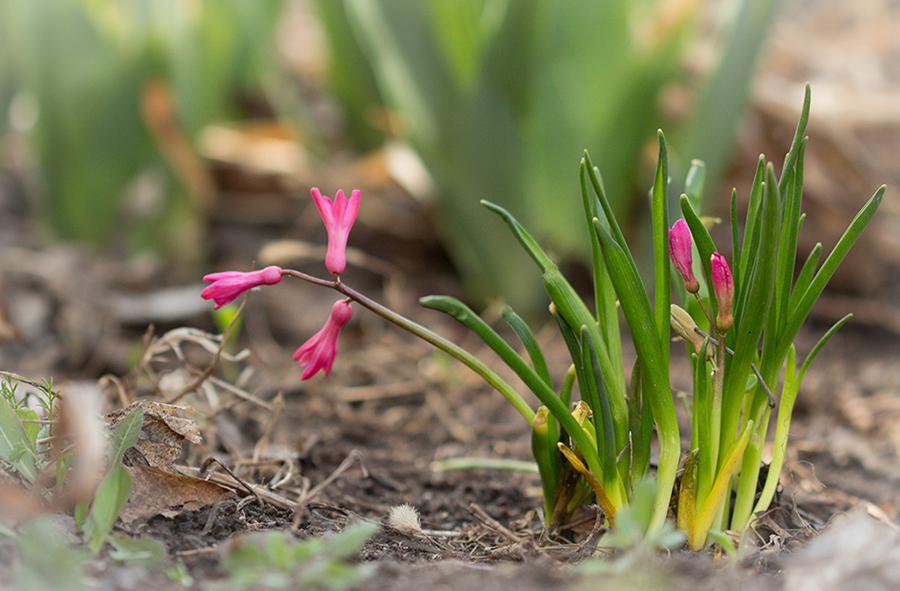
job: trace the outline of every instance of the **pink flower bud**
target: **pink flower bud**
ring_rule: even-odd
[[[301,376],[302,381],[308,379],[322,369],[326,377],[330,375],[333,363],[337,353],[338,339],[341,329],[350,319],[352,315],[352,308],[348,300],[339,300],[334,305],[327,321],[323,328],[306,342],[294,353],[293,358],[301,367],[306,366]]]
[[[694,277],[692,266],[692,243],[690,231],[685,221],[680,218],[669,231],[669,236],[670,256],[676,269],[683,279],[685,288],[689,293],[696,293],[700,287],[698,280]]]
[[[724,257],[718,253],[714,253],[711,257],[711,278],[717,302],[718,310],[716,321],[716,326],[719,332],[724,333],[734,325],[734,319],[732,313],[732,304],[734,296],[734,283],[732,273]]]
[[[322,195],[317,188],[312,188],[311,193],[317,208],[324,222],[328,235],[328,244],[326,256],[326,267],[332,274],[337,275],[343,272],[346,266],[346,246],[349,233],[358,213],[361,195],[360,190],[354,190],[349,200],[345,198],[343,191],[338,190],[333,201]]]
[[[232,301],[248,290],[263,285],[271,285],[279,283],[282,279],[281,269],[276,266],[270,266],[261,270],[249,272],[239,272],[231,271],[209,274],[203,277],[204,281],[212,283],[201,292],[202,299],[215,301],[215,310]]]

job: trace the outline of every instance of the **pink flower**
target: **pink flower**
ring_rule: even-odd
[[[718,253],[713,253],[711,257],[711,278],[717,302],[718,310],[716,321],[716,326],[719,331],[723,333],[732,327],[734,322],[732,311],[732,304],[734,296],[734,283],[732,273],[724,257]]]
[[[690,231],[685,221],[680,218],[669,231],[669,236],[670,256],[678,272],[684,280],[685,289],[691,293],[697,293],[700,287],[698,280],[694,277],[692,266],[692,241]]]
[[[346,245],[350,230],[356,219],[359,207],[361,194],[359,190],[354,190],[349,200],[345,198],[343,191],[339,190],[336,194],[333,202],[321,194],[317,188],[312,188],[311,193],[317,208],[325,224],[328,235],[328,244],[326,256],[326,267],[332,274],[337,275],[343,272],[346,266]]]
[[[279,283],[282,279],[281,269],[276,266],[270,266],[261,270],[249,272],[239,272],[231,271],[209,274],[203,277],[204,281],[212,283],[201,292],[201,298],[215,301],[215,310],[232,301],[248,290],[263,285],[273,285]]]
[[[306,366],[301,376],[302,381],[308,379],[322,369],[326,377],[330,375],[332,366],[337,353],[338,338],[342,328],[350,319],[352,315],[352,308],[348,300],[339,300],[334,305],[327,321],[323,328],[315,335],[308,340],[294,353],[293,358],[301,367]]]

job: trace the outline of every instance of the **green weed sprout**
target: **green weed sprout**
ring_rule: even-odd
[[[44,501],[59,500],[73,455],[78,449],[69,449],[56,454],[52,453],[50,442],[59,436],[54,432],[56,421],[54,404],[60,393],[53,389],[51,380],[40,384],[13,373],[0,371],[3,380],[0,384],[0,459],[8,464],[23,482],[31,486],[36,497]],[[75,521],[83,532],[85,541],[92,552],[97,555],[110,538],[110,534],[130,494],[132,481],[122,463],[124,452],[136,442],[143,420],[143,411],[139,408],[127,415],[110,434],[107,455],[108,470],[93,493],[93,498],[82,499],[75,507]],[[36,411],[25,406],[25,397],[16,396],[17,384],[29,385],[36,393],[37,405],[44,410],[46,418],[40,418]],[[46,487],[37,476],[55,468],[56,478],[52,486]]]
[[[733,259],[730,265],[716,246],[696,209],[703,180],[703,164],[695,163],[687,178],[679,220],[669,229],[667,144],[660,131],[658,161],[651,193],[653,281],[644,283],[618,222],[598,171],[585,152],[580,171],[582,204],[592,252],[593,306],[587,305],[529,233],[506,209],[484,200],[482,204],[501,218],[540,270],[552,314],[573,360],[558,390],[533,332],[511,308],[502,314],[525,348],[522,355],[464,303],[444,295],[421,298],[422,306],[448,313],[478,335],[516,374],[541,403],[534,410],[515,389],[480,360],[450,341],[378,304],[340,281],[346,237],[355,219],[359,192],[348,201],[340,191],[333,202],[312,191],[329,233],[329,281],[277,266],[247,273],[232,272],[209,275],[203,296],[221,306],[253,287],[276,284],[289,275],[342,293],[323,329],[293,355],[305,370],[301,379],[332,371],[340,329],[352,318],[352,303],[358,303],[460,360],[505,396],[532,428],[533,453],[542,484],[545,519],[549,530],[565,524],[578,504],[595,498],[613,529],[619,514],[632,505],[642,482],[653,476],[656,490],[645,522],[647,537],[663,533],[673,494],[678,485],[676,524],[694,550],[704,547],[712,531],[747,529],[754,514],[768,509],[779,479],[793,405],[808,365],[847,317],[828,330],[798,368],[793,339],[833,273],[875,213],[885,192],[882,186],[866,204],[820,266],[821,246],[815,248],[795,275],[804,171],[803,166],[810,96],[808,87],[801,117],[779,177],[761,156],[751,191],[742,233],[733,192],[731,218]],[[690,441],[682,441],[669,376],[672,329],[687,343],[694,377]],[[777,407],[775,453],[760,495],[756,496],[763,448],[772,410]],[[625,321],[638,358],[627,375],[623,360],[620,319]],[[651,442],[655,431],[659,455],[654,475],[650,469]],[[699,253],[698,278],[694,276],[693,248]],[[774,391],[783,372],[785,378],[777,397]],[[581,400],[572,400],[576,382]]]
[[[355,564],[350,561],[373,535],[377,534],[380,525],[368,522],[360,522],[349,526],[339,533],[300,541],[292,541],[290,532],[270,531],[251,537],[240,537],[231,544],[223,560],[223,568],[230,575],[225,588],[238,589],[253,588],[276,589],[301,588],[324,588],[339,590],[352,586],[371,575],[374,569],[371,564]]]

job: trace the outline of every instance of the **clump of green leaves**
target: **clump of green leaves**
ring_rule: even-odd
[[[653,533],[649,528],[654,508],[655,488],[654,478],[646,478],[638,486],[633,495],[632,502],[618,513],[616,530],[602,538],[600,550],[612,556],[603,556],[580,563],[576,570],[585,575],[604,574],[618,574],[634,570],[651,561],[661,552],[677,549],[685,544],[686,538],[683,532],[677,531],[672,523],[668,522]]]
[[[23,589],[40,589],[48,591],[81,591],[91,588],[85,572],[90,556],[84,547],[78,545],[76,537],[64,527],[60,520],[53,516],[42,516],[24,523],[15,535],[19,555],[14,565],[13,572],[17,587]]]
[[[273,589],[298,588],[322,588],[340,590],[352,586],[372,574],[372,564],[356,564],[349,562],[379,529],[379,524],[364,522],[348,526],[341,533],[296,541],[289,532],[279,531],[265,532],[237,538],[230,546],[222,562],[222,568],[230,575],[226,586],[236,589],[244,589],[252,586]]]
[[[68,468],[77,449],[66,449],[54,454],[49,442],[60,436],[55,432],[54,402],[60,394],[52,389],[52,381],[39,384],[4,371],[4,381],[0,382],[0,459],[5,460],[20,478],[34,487],[34,494],[43,501],[53,501],[62,492]],[[77,526],[84,531],[84,538],[94,555],[101,550],[130,494],[131,480],[122,462],[125,451],[136,443],[143,421],[143,411],[139,406],[123,419],[110,434],[107,458],[107,471],[94,492],[93,499],[84,499],[76,506],[75,515]],[[26,397],[16,395],[19,383],[28,385],[37,398],[36,406],[43,410],[44,418],[26,406]],[[37,475],[53,467],[54,462],[56,466],[56,478],[53,487],[45,488],[38,483]]]
[[[187,144],[207,124],[234,118],[240,110],[235,97],[241,93],[260,89],[275,74],[273,29],[284,4],[283,0],[194,2],[187,8],[166,3],[144,2],[9,0],[0,3],[0,113],[16,112],[15,130],[25,135],[35,155],[47,194],[42,196],[46,224],[57,237],[107,247],[114,238],[135,249],[154,249],[175,258],[198,255],[196,216],[208,191],[178,167],[186,164],[169,143],[173,135],[183,134]],[[127,203],[137,184],[158,197],[149,203]],[[169,140],[162,140],[158,127],[175,127],[167,130]],[[161,109],[158,99],[165,97],[169,103]],[[0,114],[0,131],[7,119]]]
[[[17,375],[7,372],[0,372],[3,378],[0,384],[0,458],[6,461],[26,482],[34,482],[38,472],[47,461],[46,456],[49,449],[46,439],[51,429],[50,422],[53,418],[54,403],[58,395],[53,389],[51,380],[39,384]],[[43,410],[47,420],[42,422],[37,412],[26,405],[26,397],[17,395],[18,383],[26,383],[36,394],[38,407]]]
[[[449,313],[481,337],[525,383],[542,405],[534,412],[511,387],[498,387],[533,427],[533,452],[542,480],[546,518],[551,527],[565,523],[575,506],[593,494],[615,528],[623,511],[633,503],[640,483],[649,476],[651,439],[655,430],[658,454],[656,499],[647,527],[648,536],[662,531],[676,484],[682,452],[686,451],[679,489],[677,524],[695,550],[705,546],[710,530],[743,530],[751,523],[752,514],[768,509],[779,479],[793,404],[810,361],[847,318],[830,328],[798,368],[793,341],[810,310],[847,252],[873,217],[884,195],[884,186],[862,208],[821,266],[821,244],[813,250],[799,272],[795,274],[804,172],[805,131],[810,106],[808,87],[801,118],[780,175],[761,157],[742,230],[733,194],[731,217],[734,278],[715,275],[728,267],[696,210],[703,175],[701,164],[691,173],[680,201],[682,215],[696,244],[707,289],[701,291],[691,277],[693,296],[676,280],[675,293],[687,310],[673,317],[669,231],[668,162],[666,140],[660,131],[658,161],[651,196],[653,280],[644,283],[597,170],[586,153],[581,166],[582,202],[591,240],[594,289],[593,309],[581,299],[550,258],[517,220],[499,205],[481,202],[504,220],[541,271],[553,314],[571,355],[572,365],[559,390],[555,390],[542,353],[529,329],[510,309],[503,315],[522,342],[528,361],[464,304],[449,297],[423,297],[422,305]],[[671,324],[688,339],[694,378],[691,439],[682,442],[669,380]],[[780,393],[774,458],[760,496],[756,494],[770,414],[776,405],[772,392],[783,372],[785,377]],[[620,340],[620,314],[627,326],[638,357],[627,381]],[[579,386],[581,400],[572,404],[573,383]],[[718,282],[727,296],[711,289]]]

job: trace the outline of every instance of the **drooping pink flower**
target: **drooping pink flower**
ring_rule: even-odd
[[[349,201],[344,195],[342,190],[337,191],[333,202],[325,196],[316,188],[312,188],[311,193],[317,208],[325,224],[328,235],[328,244],[326,256],[326,267],[331,274],[338,275],[343,272],[346,266],[346,245],[350,230],[356,219],[360,202],[361,194],[360,190],[354,190]]]
[[[276,266],[270,266],[261,270],[249,272],[241,272],[231,271],[209,274],[203,277],[204,281],[212,283],[201,292],[202,299],[215,301],[215,310],[232,301],[248,290],[263,285],[273,285],[279,283],[282,279],[282,269]]]
[[[352,308],[348,300],[339,300],[334,304],[330,315],[323,328],[306,342],[294,353],[293,358],[301,367],[306,366],[301,376],[302,381],[308,379],[322,369],[326,377],[330,375],[332,366],[337,353],[338,339],[341,329],[350,319],[352,315]]]
[[[692,243],[690,231],[686,223],[683,219],[678,219],[669,231],[669,236],[670,256],[678,272],[684,281],[684,285],[686,290],[691,293],[696,293],[700,287],[698,280],[694,277],[692,266]]]
[[[711,278],[717,302],[718,310],[716,320],[716,328],[723,333],[733,326],[732,304],[734,296],[734,283],[732,273],[724,257],[718,253],[713,253],[711,257]]]

